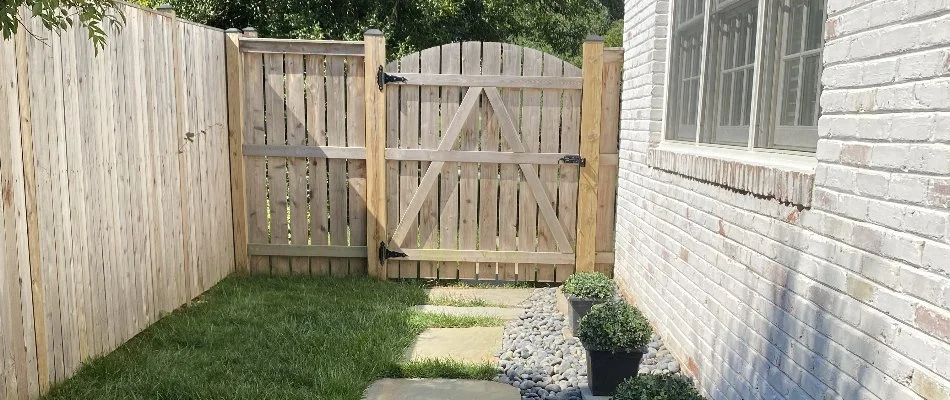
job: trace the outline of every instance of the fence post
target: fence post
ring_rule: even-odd
[[[248,243],[245,176],[243,148],[244,139],[243,62],[240,50],[240,39],[243,33],[239,30],[233,28],[226,30],[226,70],[227,92],[228,124],[232,209],[233,240],[236,272],[242,275],[248,275],[249,271],[247,245]]]
[[[588,36],[583,45],[583,83],[580,152],[580,156],[586,160],[586,166],[580,168],[577,221],[577,239],[575,253],[576,272],[594,271],[596,250],[599,168],[600,160],[600,140],[603,79],[603,59],[604,43],[603,38],[596,36]]]
[[[47,392],[50,386],[49,361],[49,345],[46,339],[46,318],[44,288],[42,271],[36,184],[33,143],[31,94],[29,66],[29,49],[32,45],[31,34],[21,25],[15,36],[16,65],[18,100],[20,119],[20,135],[22,150],[22,161],[24,172],[25,205],[27,232],[27,241],[30,269],[30,285],[32,297],[33,326],[35,334],[35,351],[37,367],[37,383],[40,394]],[[26,8],[20,7],[20,16],[23,21],[31,21],[31,16],[27,15]]]
[[[367,243],[368,271],[370,275],[379,278],[386,278],[385,260],[380,260],[377,247],[387,239],[387,221],[385,191],[386,187],[385,158],[386,128],[386,87],[380,88],[377,83],[377,72],[384,66],[386,59],[385,38],[380,30],[370,29],[364,33],[365,56],[364,61],[365,85],[364,96],[366,100],[365,115],[366,136],[365,140],[367,180],[366,194],[367,216]]]

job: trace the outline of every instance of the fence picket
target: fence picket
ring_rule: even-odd
[[[451,169],[459,169],[459,219],[458,238],[460,250],[473,250],[477,248],[478,220],[478,187],[479,165],[475,163],[460,163],[457,167],[455,163],[450,163]],[[480,42],[463,42],[462,47],[462,74],[471,75],[481,75],[481,63],[482,55]],[[479,118],[480,112],[475,112],[466,122],[460,136],[458,148],[463,151],[479,151],[480,123]],[[477,264],[472,262],[458,262],[458,279],[475,279],[477,275]]]
[[[287,54],[285,58],[286,103],[287,145],[306,145],[306,118],[304,76],[304,60],[302,55]],[[286,159],[288,166],[289,198],[289,212],[291,244],[307,244],[308,240],[307,179],[307,163],[305,158],[290,158]],[[310,273],[309,259],[302,257],[296,257],[290,259],[292,273],[298,275],[306,275]]]
[[[346,100],[347,139],[346,146],[351,147],[364,147],[366,134],[365,118],[364,73],[363,61],[361,57],[350,56],[346,58],[347,71],[346,84],[347,91]],[[366,206],[366,160],[350,159],[347,162],[348,189],[349,188],[347,209],[349,214],[349,246],[366,246],[367,213]],[[367,275],[367,263],[365,259],[355,258],[349,260],[349,271],[351,275]]]
[[[328,146],[346,146],[345,77],[345,58],[338,56],[327,57],[327,124]],[[347,201],[348,194],[346,176],[346,160],[340,159],[329,159],[328,164],[328,177],[330,218],[329,222],[330,232],[330,244],[336,246],[345,246],[349,245],[348,234],[348,224]],[[344,276],[349,274],[349,260],[344,258],[330,258],[331,274],[337,276]]]

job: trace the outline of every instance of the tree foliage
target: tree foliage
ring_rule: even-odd
[[[515,43],[552,53],[575,63],[579,62],[582,42],[588,34],[605,34],[620,21],[623,0],[566,0],[554,1],[532,0],[320,0],[171,0],[179,15],[190,20],[222,28],[256,27],[262,37],[359,40],[366,29],[375,28],[385,31],[391,58],[446,43],[467,40],[496,41]],[[154,7],[167,0],[139,0],[145,5]]]
[[[107,28],[121,26],[125,18],[112,0],[4,0],[0,5],[0,33],[3,39],[10,39],[20,28],[30,30],[22,27],[24,20],[19,11],[21,6],[25,7],[33,18],[39,20],[46,29],[56,31],[65,29],[74,24],[78,24],[86,29],[97,50],[105,46]]]
[[[576,64],[580,64],[581,44],[588,34],[607,35],[607,46],[620,46],[623,6],[623,0],[274,0],[132,0],[146,6],[155,7],[169,1],[182,18],[222,28],[239,27],[256,27],[262,37],[359,40],[366,29],[377,28],[385,31],[392,58],[445,43],[469,40],[509,42],[531,47],[557,55]],[[4,0],[0,17],[0,32],[4,38],[10,38],[22,25],[19,7],[24,5],[47,29],[58,30],[77,24],[86,28],[92,41],[100,48],[107,43],[105,31],[110,25],[120,26],[124,19],[112,0]]]

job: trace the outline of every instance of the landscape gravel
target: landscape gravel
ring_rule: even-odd
[[[524,312],[516,319],[506,323],[502,348],[498,354],[500,371],[497,381],[519,387],[523,399],[578,400],[582,399],[580,386],[587,384],[587,370],[586,353],[577,337],[564,338],[563,330],[566,324],[566,317],[556,310],[556,288],[539,288],[524,303]],[[640,373],[662,374],[679,372],[679,366],[658,336],[653,334],[640,367]]]

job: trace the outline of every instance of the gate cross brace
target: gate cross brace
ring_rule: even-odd
[[[502,133],[514,153],[526,153],[524,145],[520,140],[511,118],[497,88],[471,87],[466,93],[457,112],[451,121],[437,149],[441,151],[447,151],[452,149],[465,123],[471,115],[482,91],[486,94],[493,110],[500,123]],[[548,196],[538,176],[536,168],[533,164],[521,163],[520,168],[545,220],[553,234],[559,250],[563,253],[573,252],[570,240],[559,221]],[[410,223],[416,219],[424,201],[433,188],[445,164],[444,160],[430,163],[417,190],[399,221],[391,239],[399,246],[407,235]]]

